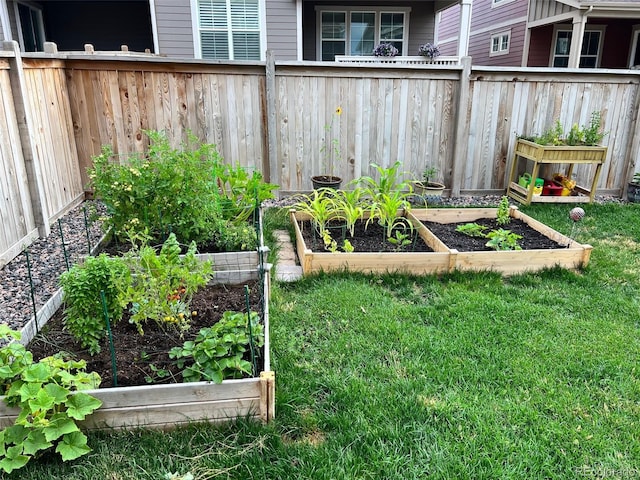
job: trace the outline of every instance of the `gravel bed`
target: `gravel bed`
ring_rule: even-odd
[[[64,250],[57,221],[52,225],[51,233],[46,239],[38,239],[28,247],[36,311],[40,309],[59,287],[58,279],[60,274],[66,270],[64,251],[66,249],[69,266],[72,266],[88,253],[87,233],[85,227],[85,209],[88,217],[93,217],[89,212],[95,211],[99,215],[104,214],[105,208],[100,202],[87,201],[71,211],[60,220],[64,241]],[[13,329],[20,329],[34,316],[34,310],[26,256],[23,252],[0,270],[0,281],[4,291],[0,303],[0,323],[5,323]],[[501,195],[487,195],[485,196],[465,196],[453,198],[446,197],[442,199],[439,205],[464,207],[471,206],[496,207],[501,199]],[[98,243],[103,234],[100,221],[89,221],[89,240],[92,247]],[[287,207],[297,202],[299,197],[292,196],[264,202],[263,207]],[[612,196],[596,196],[596,203],[604,203],[608,202],[627,203],[622,199]]]
[[[7,324],[11,329],[20,330],[34,315],[34,301],[37,312],[59,288],[58,277],[66,270],[65,249],[70,268],[88,253],[89,249],[85,224],[85,210],[87,216],[90,247],[96,246],[103,235],[101,224],[98,220],[92,221],[92,211],[101,216],[105,210],[103,205],[98,202],[86,201],[52,224],[50,235],[46,238],[37,239],[24,251],[0,270],[0,281],[4,292],[0,301],[0,323]],[[29,267],[27,263],[27,253],[29,258],[31,273],[31,282],[29,278]],[[30,284],[33,284],[34,299],[32,299]],[[62,227],[62,238],[59,232]]]

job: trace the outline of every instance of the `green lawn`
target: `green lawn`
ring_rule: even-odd
[[[458,274],[442,277],[373,276],[340,274],[314,277],[292,284],[274,284],[270,311],[273,360],[277,384],[277,420],[267,426],[243,420],[223,427],[195,426],[167,433],[141,432],[89,434],[93,452],[67,465],[50,455],[5,478],[36,479],[162,479],[167,472],[192,473],[195,479],[226,478],[402,479],[433,478],[451,479],[640,478],[640,205],[582,205],[588,214],[578,227],[577,240],[594,246],[590,265],[580,275],[560,270],[503,278],[494,274]],[[569,206],[533,205],[522,210],[567,235],[570,231]],[[266,224],[283,226],[283,216],[270,216]]]

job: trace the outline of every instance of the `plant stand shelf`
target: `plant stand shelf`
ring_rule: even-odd
[[[588,203],[593,201],[598,180],[602,165],[605,161],[607,152],[607,146],[556,146],[540,145],[527,140],[518,139],[516,145],[507,188],[507,195],[520,203],[527,205],[531,203]],[[534,183],[540,172],[540,167],[547,164],[561,164],[566,165],[565,175],[570,179],[575,165],[586,164],[595,165],[595,170],[592,176],[591,184],[589,188],[577,185],[574,189],[574,195],[566,196],[551,196],[533,195]],[[521,159],[533,161],[533,167],[531,173],[532,181],[527,189],[517,184],[518,164]]]

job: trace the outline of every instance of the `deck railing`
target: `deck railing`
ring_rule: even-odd
[[[420,65],[424,64],[439,65],[460,65],[460,58],[456,56],[439,56],[433,59],[422,56],[397,56],[393,57],[373,56],[358,56],[336,55],[335,60],[339,63],[372,64],[386,64],[409,65]]]

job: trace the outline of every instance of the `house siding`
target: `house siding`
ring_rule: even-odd
[[[296,4],[295,0],[267,0],[266,5],[266,16],[267,44],[266,49],[272,50],[277,60],[297,60],[297,33],[296,10]]]
[[[473,2],[472,13],[469,52],[475,65],[516,66],[520,66],[522,62],[522,56],[526,26],[526,17],[528,5],[527,0],[516,0],[494,6],[492,0],[477,0]],[[441,46],[441,53],[447,55],[455,55],[457,51],[460,7],[454,6],[442,12],[438,35],[438,42]],[[490,56],[491,40],[491,35],[511,31],[509,54]]]
[[[446,55],[455,55],[457,52],[457,48],[459,31],[460,5],[456,5],[444,10],[440,14],[440,20],[438,26],[437,37],[435,40],[439,47],[441,54]]]
[[[185,58],[194,58],[195,54],[193,36],[193,29],[191,15],[191,4],[189,0],[156,0],[155,3],[157,29],[159,54],[170,57]]]
[[[532,67],[548,67],[550,63],[550,58],[551,46],[553,39],[553,33],[554,29],[553,25],[546,25],[541,27],[532,28],[530,32],[530,44],[527,62],[527,66]]]
[[[558,2],[555,0],[530,0],[529,17],[529,21],[531,22],[563,14],[572,12],[574,9],[568,5]]]

